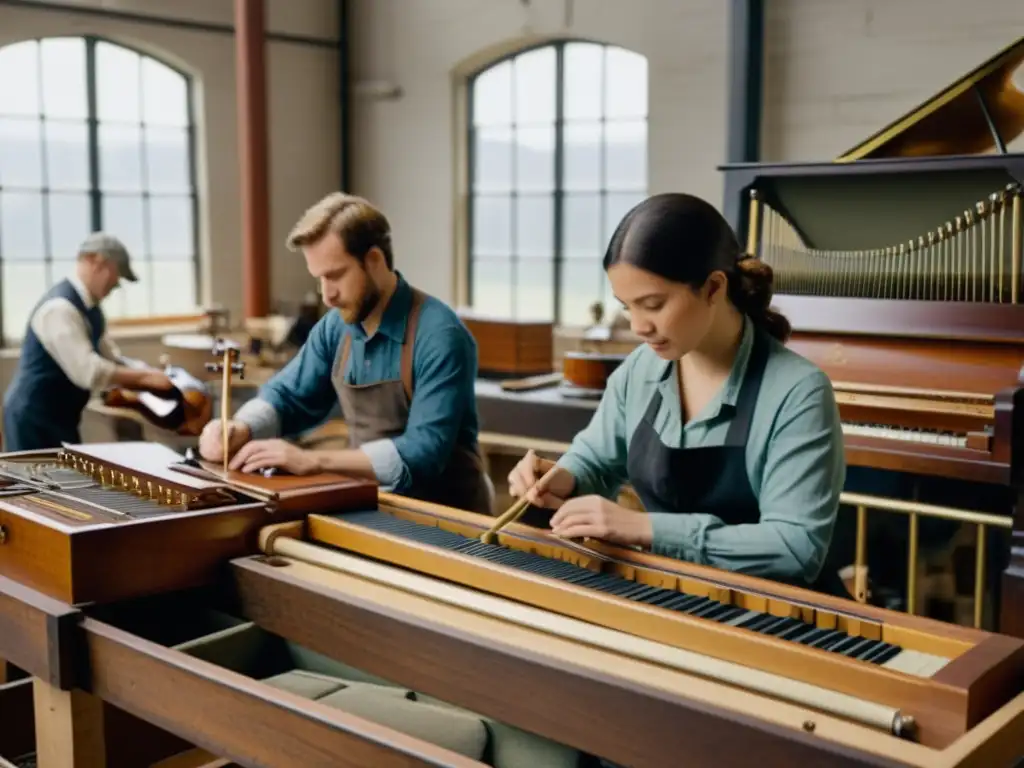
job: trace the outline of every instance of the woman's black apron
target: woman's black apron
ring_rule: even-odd
[[[760,521],[759,501],[751,486],[746,467],[746,450],[750,429],[770,350],[770,339],[761,331],[757,330],[731,422],[723,445],[686,448],[670,448],[662,442],[653,425],[663,401],[661,391],[654,394],[631,439],[628,450],[627,469],[629,480],[646,509],[679,513],[697,513],[714,515],[728,525],[754,524]],[[822,573],[811,588],[834,595],[849,597],[837,573]],[[676,374],[677,363],[668,367],[663,379]],[[798,586],[808,587],[806,583],[796,582]]]

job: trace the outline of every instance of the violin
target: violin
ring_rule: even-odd
[[[563,357],[563,378],[568,385],[585,390],[605,390],[608,379],[627,357],[626,353],[606,353],[575,351],[566,351]]]
[[[183,368],[164,363],[162,371],[172,381],[173,389],[166,394],[138,391],[117,387],[103,392],[103,403],[108,407],[134,410],[155,426],[186,436],[198,436],[211,418],[213,401],[206,385]],[[123,364],[138,369],[153,369],[142,361],[122,359]]]

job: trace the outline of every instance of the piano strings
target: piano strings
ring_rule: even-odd
[[[807,247],[797,228],[757,192],[751,192],[749,251],[769,264],[775,272],[775,289],[777,293],[836,297],[1015,304],[1022,302],[1022,226],[1021,185],[1012,184],[918,237],[874,249],[828,250]]]

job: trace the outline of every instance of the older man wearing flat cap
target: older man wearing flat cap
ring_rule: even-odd
[[[70,276],[54,285],[39,301],[29,318],[16,371],[3,400],[4,450],[16,451],[59,447],[64,442],[80,442],[79,426],[82,413],[92,394],[114,386],[140,391],[167,392],[174,387],[164,372],[127,367],[123,364],[119,351],[105,333],[105,319],[99,304],[124,280],[137,282],[127,249],[117,238],[103,233],[93,233],[80,246],[75,270]]]

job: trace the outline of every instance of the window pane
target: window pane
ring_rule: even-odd
[[[562,250],[563,256],[568,259],[600,259],[603,255],[607,241],[601,242],[601,197],[597,194],[576,194],[564,196]]]
[[[141,134],[139,126],[101,124],[98,129],[100,187],[105,190],[133,191],[142,190],[141,139]]]
[[[512,61],[508,60],[494,66],[477,76],[473,82],[472,89],[473,121],[474,125],[510,125],[512,121],[512,106],[513,102],[512,85]]]
[[[600,124],[585,124],[581,125],[567,125],[563,130],[564,185],[567,190],[596,191],[601,189],[601,140],[602,130]]]
[[[553,321],[554,299],[554,262],[549,259],[521,261],[516,264],[515,285],[515,317],[522,320],[545,321]]]
[[[87,117],[85,57],[85,41],[80,38],[55,38],[42,41],[41,48],[43,110],[47,118],[73,118],[82,119]]]
[[[603,246],[607,246],[615,230],[628,212],[645,198],[645,194],[637,193],[608,193],[605,199],[604,231],[603,236]]]
[[[473,185],[476,192],[506,192],[511,190],[512,182],[513,135],[510,128],[481,128],[476,130]]]
[[[1,266],[2,288],[3,325],[5,339],[18,339],[23,338],[30,314],[42,295],[48,289],[47,266],[43,262],[14,262],[4,261]]]
[[[608,189],[645,189],[647,181],[647,160],[646,121],[632,122],[607,123],[605,127],[605,183]]]
[[[39,95],[40,91],[39,72],[38,45],[35,41],[26,41],[0,48],[0,115],[39,115],[41,111]]]
[[[7,187],[25,187],[38,188],[42,186],[42,129],[40,120],[20,118],[8,119],[0,118],[0,185]]]
[[[602,99],[601,86],[603,78],[604,52],[603,46],[589,43],[571,43],[566,45],[564,55],[563,87],[564,91],[564,118],[569,120],[576,119],[599,119],[602,115]]]
[[[90,204],[88,194],[75,194],[51,193],[48,198],[48,222],[50,254],[54,260],[72,260],[77,258],[78,247],[90,232]]]
[[[517,145],[516,186],[519,191],[549,191],[554,189],[555,153],[555,131],[553,127],[521,128],[517,130]]]
[[[154,258],[167,257],[190,259],[194,255],[193,222],[192,199],[187,197],[151,197],[148,202],[149,206],[149,252]]]
[[[49,188],[54,189],[88,189],[90,184],[89,177],[88,132],[87,125],[83,122],[55,122],[49,121],[45,124],[46,164]]]
[[[188,143],[188,135],[186,129],[170,128],[155,128],[147,126],[145,130],[145,153],[147,186],[150,191],[187,193],[191,191]]]
[[[102,213],[101,228],[106,232],[119,238],[125,246],[133,260],[142,258],[146,253],[145,245],[143,199],[139,196],[115,196],[105,195],[102,200]]]
[[[554,201],[550,195],[520,197],[516,198],[516,253],[520,257],[554,259]]]
[[[472,252],[474,256],[480,257],[511,256],[513,252],[511,221],[512,207],[510,198],[502,196],[494,197],[486,197],[476,196],[474,200],[473,217],[473,241]]]
[[[593,323],[589,307],[595,302],[600,301],[604,272],[600,260],[575,260],[562,262],[561,267],[561,323],[574,326],[587,326]]]
[[[556,69],[556,55],[554,47],[545,47],[521,54],[514,59],[515,79],[515,121],[518,125],[554,122],[556,109],[555,99]]]
[[[139,122],[141,117],[140,100],[140,56],[134,52],[117,45],[101,42],[96,44],[96,81],[98,118],[103,121]]]
[[[147,125],[154,125],[186,127],[189,123],[188,96],[187,81],[181,74],[160,62],[148,57],[143,57],[141,64],[142,92],[143,96],[143,119]]]
[[[132,260],[132,267],[139,280],[134,283],[126,281],[121,282],[117,291],[111,298],[117,298],[118,316],[123,317],[136,317],[154,314],[151,309],[151,297],[159,294],[163,287],[154,282],[151,262],[137,258]]]
[[[648,84],[646,58],[638,53],[615,47],[608,47],[606,57],[605,116],[610,119],[621,118],[638,118],[647,116]]]
[[[471,288],[472,306],[475,310],[490,316],[512,317],[512,265],[510,260],[484,259],[486,260],[474,260],[472,267],[472,279]]]
[[[26,261],[43,259],[45,255],[43,216],[42,193],[4,192],[0,194],[0,256],[4,261],[17,260]]]
[[[196,309],[197,303],[195,281],[195,267],[193,261],[153,261],[152,266],[152,283],[154,287],[151,314],[161,315],[187,313]]]

